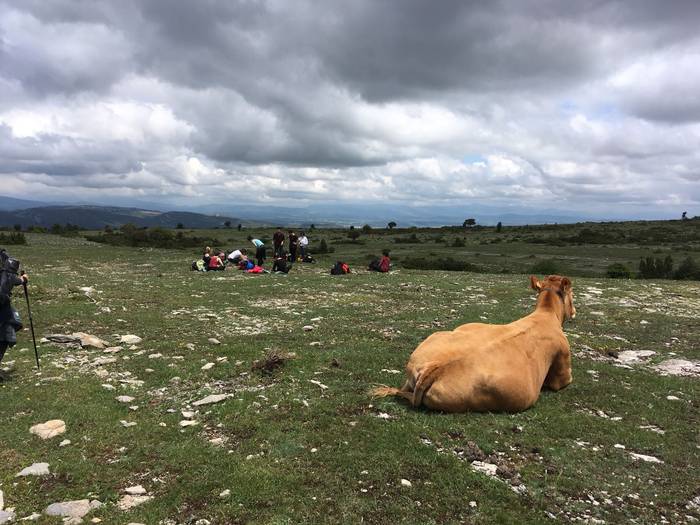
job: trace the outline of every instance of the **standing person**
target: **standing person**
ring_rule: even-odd
[[[288,233],[289,243],[289,250],[291,258],[291,262],[296,262],[297,258],[298,242],[298,238],[295,232],[294,233],[291,229]]]
[[[1,362],[8,347],[13,347],[16,343],[16,331],[22,328],[18,313],[11,305],[11,298],[12,288],[28,281],[28,275],[18,275],[18,271],[20,263],[8,255],[4,250],[0,250],[0,362]]]
[[[264,265],[264,261],[266,257],[266,249],[264,243],[260,240],[251,236],[248,236],[248,240],[256,247],[256,252],[255,256],[257,260],[257,265],[262,267]]]
[[[307,237],[303,231],[299,233],[299,244],[301,255],[302,261],[306,258],[307,254],[308,247],[309,241]]]
[[[279,226],[277,230],[273,235],[273,240],[274,256],[279,258],[284,251],[284,242],[285,238],[284,234]]]
[[[227,257],[230,262],[235,265],[238,265],[244,256],[247,256],[247,250],[245,249],[237,249],[229,253]]]

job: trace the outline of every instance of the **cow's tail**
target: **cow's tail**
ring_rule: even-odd
[[[373,389],[372,392],[373,397],[381,397],[394,396],[401,397],[410,402],[413,407],[421,406],[424,395],[438,376],[440,365],[435,363],[429,363],[418,373],[416,378],[408,379],[401,389],[387,386],[381,386]]]

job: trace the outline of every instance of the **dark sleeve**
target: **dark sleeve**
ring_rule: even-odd
[[[17,286],[22,285],[23,281],[20,277],[16,275],[12,275],[11,280],[13,286]]]

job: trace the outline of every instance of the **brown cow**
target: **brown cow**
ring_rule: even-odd
[[[405,398],[415,407],[422,405],[430,409],[448,412],[483,411],[519,412],[527,409],[535,403],[543,386],[556,391],[572,382],[570,346],[562,328],[563,321],[576,317],[570,278],[552,275],[540,281],[534,276],[530,277],[531,287],[539,293],[534,312],[510,324],[500,325],[473,323],[462,325],[450,332],[436,332],[422,342],[412,354],[406,367],[407,379],[402,388],[381,387],[374,390],[373,394],[380,397],[392,395]]]

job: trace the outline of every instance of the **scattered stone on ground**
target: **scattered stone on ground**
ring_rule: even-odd
[[[212,362],[208,362],[200,368],[202,369],[200,370],[208,370],[214,367],[215,365],[216,364]]]
[[[412,485],[412,484],[409,480],[405,479],[401,479],[400,482],[401,485],[405,487],[411,487]]]
[[[74,337],[78,337],[80,341],[80,345],[84,348],[89,347],[99,349],[104,349],[108,347],[109,343],[93,335],[81,332],[76,332],[70,335]]]
[[[130,396],[124,395],[120,396],[117,396],[115,399],[120,402],[123,403],[131,403],[135,398]]]
[[[30,466],[25,468],[16,475],[16,477],[35,476],[45,476],[50,475],[49,467],[49,463],[45,463],[35,463]]]
[[[43,512],[50,516],[57,516],[64,517],[64,523],[71,525],[82,523],[82,518],[95,509],[99,508],[102,504],[101,502],[96,500],[90,501],[88,499],[78,500],[55,503],[48,506]]]
[[[64,421],[56,419],[47,421],[47,422],[35,425],[30,428],[30,433],[34,434],[42,439],[46,440],[65,433],[66,429],[66,425]]]
[[[314,328],[314,326],[310,325],[305,325],[304,327],[303,325],[303,330],[306,331],[312,331]]]
[[[59,443],[59,447],[63,447],[67,446],[71,444],[71,440],[65,439]]]
[[[309,380],[309,382],[318,386],[323,390],[329,389],[328,388],[328,386],[324,384],[319,381],[315,380]]]
[[[496,477],[497,469],[498,471],[498,466],[494,464],[486,462],[476,460],[471,462],[471,467],[475,470],[485,474],[492,477]]]
[[[198,425],[198,421],[194,420],[183,420],[179,422],[179,426],[184,428],[192,426]]]
[[[229,497],[231,492],[230,489],[226,489],[220,493],[219,496],[221,498],[225,498]]]
[[[630,453],[630,456],[634,459],[642,460],[643,461],[653,463],[664,463],[663,461],[653,456],[635,453]]]
[[[4,525],[4,524],[12,522],[14,520],[15,516],[14,512],[4,511],[6,510],[0,510],[0,525]]]
[[[656,352],[648,350],[641,350],[637,351],[631,350],[626,350],[619,353],[617,357],[618,361],[622,364],[635,364],[640,363],[644,360],[656,354]]]
[[[668,359],[652,367],[662,375],[700,377],[700,362],[684,360],[682,359]]]
[[[192,403],[193,406],[200,406],[217,403],[223,401],[231,396],[228,394],[213,394]]]
[[[135,485],[137,486],[133,486],[125,488],[124,491],[126,494],[133,495],[143,495],[147,493],[146,489],[141,485]]]
[[[120,424],[125,428],[136,426],[138,424],[135,422],[129,422],[125,420],[120,420]]]
[[[117,506],[120,510],[125,511],[140,505],[154,498],[148,495],[131,495],[127,494],[120,499],[117,503]]]
[[[208,342],[211,344],[218,345],[222,344],[221,343],[218,339],[214,338],[208,338]]]
[[[122,335],[119,341],[121,343],[131,345],[137,345],[141,343],[142,342],[142,338],[138,336],[132,334],[128,334],[126,335]]]

